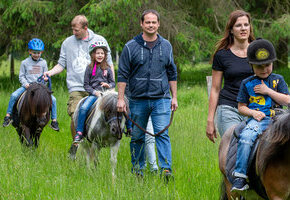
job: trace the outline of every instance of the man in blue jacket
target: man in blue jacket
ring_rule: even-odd
[[[142,13],[140,24],[143,31],[140,35],[138,35],[133,39],[126,43],[120,58],[118,73],[118,102],[117,106],[119,112],[127,111],[124,100],[124,91],[128,82],[130,95],[129,98],[130,110],[132,119],[145,129],[150,115],[151,114],[154,131],[156,133],[162,130],[169,124],[171,111],[175,111],[178,107],[177,98],[177,72],[173,57],[172,48],[170,42],[158,34],[158,29],[160,25],[159,19],[160,17],[158,12],[154,10],[147,10]],[[131,157],[131,161],[133,165],[132,172],[143,177],[143,170],[145,165],[144,150],[144,146],[145,136],[144,132],[137,127],[133,126],[132,136],[130,144]],[[168,129],[156,138],[156,146],[161,170],[161,174],[167,178],[171,176],[172,172],[171,166],[172,162],[170,139],[168,133]],[[172,96],[170,96],[170,90]]]

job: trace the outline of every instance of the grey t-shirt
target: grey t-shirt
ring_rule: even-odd
[[[21,63],[19,75],[19,80],[22,86],[25,87],[25,85],[32,83],[37,81],[38,77],[40,77],[45,72],[48,70],[46,60],[45,60],[41,58],[37,61],[33,60],[30,55],[29,57],[22,61]]]
[[[88,28],[89,36],[88,38],[84,40],[78,39],[73,35],[69,37],[62,43],[60,55],[58,62],[62,67],[66,68],[67,72],[67,78],[66,76],[67,86],[69,92],[78,91],[85,91],[84,86],[84,75],[86,67],[90,64],[91,60],[89,53],[89,46],[96,41],[104,41],[107,45],[108,51],[107,58],[107,62],[109,65],[113,65],[110,48],[105,38],[101,36],[96,34]]]

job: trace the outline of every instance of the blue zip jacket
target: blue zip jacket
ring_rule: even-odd
[[[169,88],[169,81],[177,81],[177,72],[175,63],[173,58],[172,47],[169,41],[158,35],[158,40],[155,46],[151,49],[146,46],[146,41],[143,40],[142,33],[133,39],[126,43],[124,48],[120,57],[118,71],[118,82],[126,82],[129,86],[129,97],[132,98],[152,99],[161,98],[171,98]]]

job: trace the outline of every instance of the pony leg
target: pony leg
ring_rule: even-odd
[[[34,146],[37,148],[39,144],[39,139],[42,132],[42,128],[39,127],[39,129],[38,127],[35,133],[35,137]]]
[[[120,144],[120,140],[118,140],[114,146],[111,146],[111,157],[110,162],[111,160],[112,173],[113,181],[116,178],[115,171],[116,166],[117,162],[117,155]]]
[[[30,128],[26,127],[28,126],[23,125],[23,130],[24,138],[26,142],[27,147],[28,146],[32,146],[33,144],[32,138],[31,137]]]
[[[87,163],[91,164],[93,162],[94,164],[95,169],[98,164],[98,157],[100,149],[96,143],[94,141],[87,150]]]

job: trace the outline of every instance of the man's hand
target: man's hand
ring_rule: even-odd
[[[126,105],[124,99],[118,99],[117,106],[117,111],[120,112],[126,112]]]
[[[265,81],[261,80],[261,84],[255,86],[254,88],[254,92],[257,93],[265,95],[268,95],[270,90],[272,90],[263,82]]]
[[[50,71],[47,71],[43,73],[43,77],[44,81],[48,81],[48,77],[50,77],[51,76],[49,72]]]

